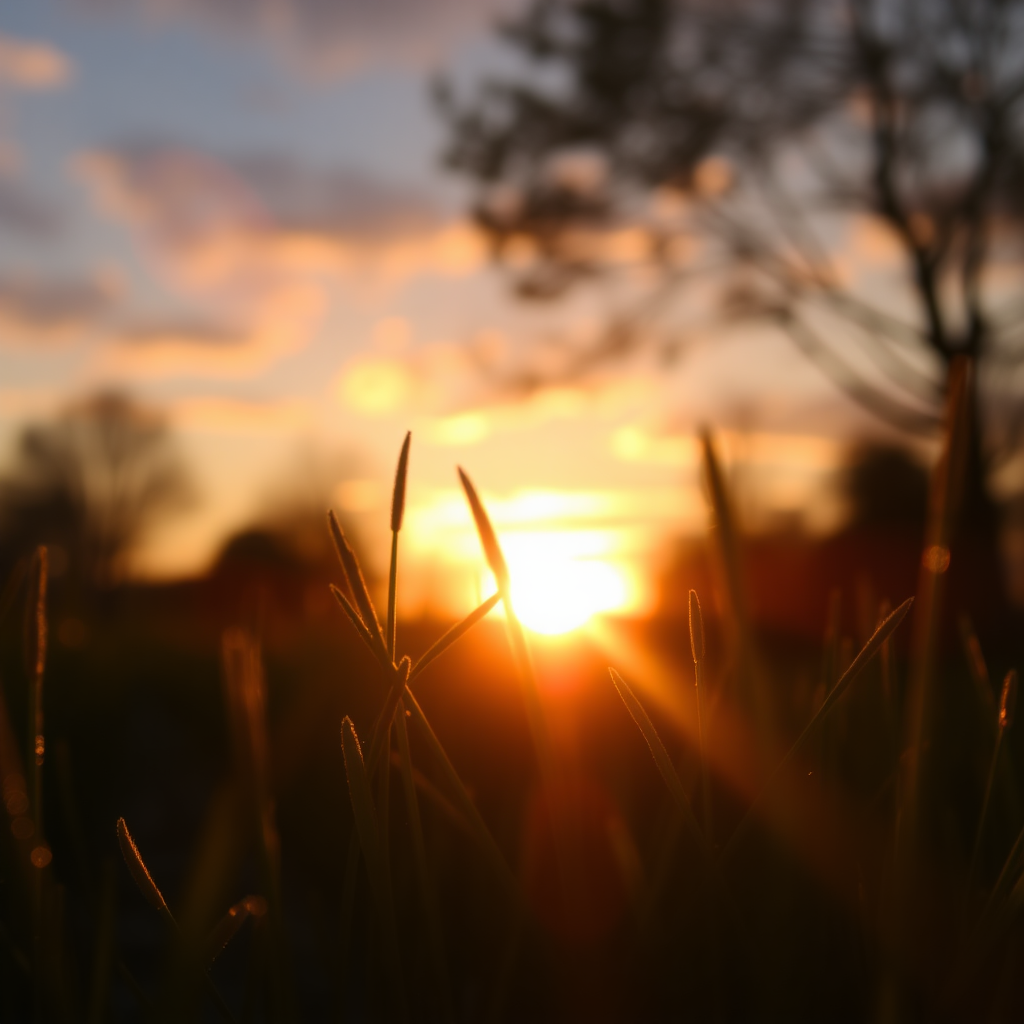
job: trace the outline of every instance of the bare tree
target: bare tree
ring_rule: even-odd
[[[1015,0],[537,0],[502,30],[519,68],[488,80],[466,101],[445,83],[438,92],[450,129],[447,163],[477,183],[476,217],[524,296],[550,299],[592,282],[607,292],[612,275],[633,280],[632,298],[603,335],[563,365],[570,375],[647,345],[671,360],[686,343],[678,321],[662,314],[700,280],[717,294],[716,308],[732,317],[756,316],[779,326],[852,400],[905,431],[929,432],[938,424],[951,370],[959,356],[975,359],[987,403],[976,400],[965,513],[978,528],[994,526],[985,476],[1018,442],[1024,415],[1019,376],[1024,367],[1024,304],[1011,285],[1020,279],[1024,218],[1024,2]],[[870,233],[896,255],[891,265],[865,259],[850,273],[851,237]]]
[[[57,544],[67,552],[73,572],[86,585],[110,586],[124,578],[129,558],[143,535],[159,518],[182,507],[192,494],[183,468],[170,443],[170,437],[164,417],[118,393],[102,393],[70,406],[53,422],[27,426],[20,436],[14,469],[0,484],[0,539],[7,551],[15,555],[37,543]]]

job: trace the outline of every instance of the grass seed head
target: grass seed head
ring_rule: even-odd
[[[487,561],[501,590],[507,590],[509,583],[509,574],[506,562],[488,515],[470,479],[461,467],[457,467],[460,479],[468,500]]]
[[[409,451],[411,440],[411,431],[406,434],[401,450],[396,472],[391,511],[391,530],[396,533],[400,531],[402,524],[405,502]]]
[[[705,653],[705,641],[702,614],[696,590],[690,589],[688,597],[689,625],[691,651],[695,665],[704,659]]]
[[[1001,695],[999,714],[999,725],[1001,729],[1007,729],[1012,725],[1015,709],[1017,694],[1018,675],[1016,669],[1011,669],[1005,677]]]
[[[116,829],[121,851],[127,866],[137,886],[144,897],[154,908],[162,913],[169,913],[167,905],[162,894],[152,878],[127,828],[124,817],[118,819]]]

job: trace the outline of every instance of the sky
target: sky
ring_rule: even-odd
[[[587,335],[608,312],[594,297],[538,307],[517,300],[466,216],[470,192],[441,166],[445,127],[430,97],[431,77],[442,71],[467,88],[505,58],[494,41],[494,18],[517,7],[515,0],[8,0],[0,12],[0,470],[8,464],[20,429],[99,389],[117,388],[165,412],[197,484],[195,505],[146,539],[135,568],[148,576],[179,576],[204,569],[226,536],[270,505],[318,492],[362,523],[365,539],[384,559],[390,480],[404,433],[413,431],[405,571],[407,608],[463,607],[484,589],[477,546],[454,471],[461,464],[477,483],[516,559],[565,565],[610,607],[641,611],[654,600],[650,577],[670,538],[705,528],[694,430],[705,423],[720,431],[726,461],[743,458],[765,508],[826,530],[841,514],[824,490],[849,438],[879,427],[846,401],[786,340],[762,331],[711,333],[670,371],[641,358],[582,384],[545,388],[524,398],[504,387],[501,369],[547,337]]]

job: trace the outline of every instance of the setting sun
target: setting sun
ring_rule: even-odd
[[[625,610],[632,604],[630,581],[623,567],[596,557],[578,557],[566,542],[573,534],[558,535],[522,533],[507,538],[506,549],[512,584],[512,600],[517,615],[524,625],[534,632],[547,635],[562,634],[585,625],[594,615]],[[495,583],[488,573],[482,588],[484,596],[494,592]]]

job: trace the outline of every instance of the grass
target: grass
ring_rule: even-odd
[[[805,659],[822,677],[821,693],[791,702],[793,661],[776,664],[754,629],[743,591],[743,546],[710,433],[702,438],[725,614],[706,617],[696,592],[689,592],[686,656],[665,691],[644,676],[652,661],[626,659],[593,677],[579,700],[560,704],[544,689],[545,667],[511,608],[509,571],[484,504],[466,472],[458,472],[498,592],[439,638],[403,653],[396,613],[402,528],[411,439],[407,434],[395,470],[386,612],[382,625],[354,550],[333,512],[327,519],[342,575],[333,592],[346,653],[337,670],[330,749],[298,732],[297,748],[313,747],[321,769],[286,784],[280,685],[254,632],[233,628],[222,639],[223,722],[210,728],[226,750],[187,871],[147,840],[148,865],[121,817],[108,821],[101,864],[75,835],[74,771],[57,801],[42,801],[57,768],[46,761],[47,569],[45,548],[23,565],[0,598],[0,625],[10,634],[15,607],[25,607],[25,687],[20,697],[8,670],[0,696],[0,772],[7,811],[0,882],[0,1012],[10,1020],[245,1020],[710,1019],[1003,1019],[1024,1007],[1017,964],[1024,949],[1024,842],[1011,730],[1017,678],[1011,671],[996,702],[981,644],[970,620],[962,619],[963,664],[946,643],[942,560],[952,541],[964,418],[954,386],[945,451],[935,478],[920,593],[881,602],[873,635],[845,655],[839,599],[824,616],[824,650]],[[517,679],[519,708],[503,711],[516,743],[491,730],[468,695],[506,674]],[[507,647],[485,619],[499,601],[505,603]],[[910,663],[900,654],[907,617],[913,620]],[[316,895],[296,925],[298,890]],[[309,996],[314,960],[326,994]],[[8,707],[25,707],[21,737]],[[438,695],[439,677],[466,682]],[[331,718],[319,703],[303,722]],[[318,864],[297,884],[295,865]],[[82,807],[103,806],[102,794],[90,793]],[[124,870],[109,859],[119,844]]]

